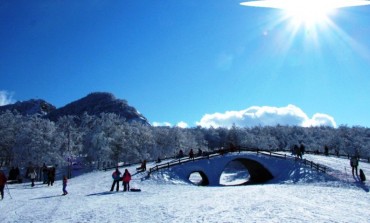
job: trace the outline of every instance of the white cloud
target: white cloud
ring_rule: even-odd
[[[0,106],[1,106],[13,103],[12,94],[6,91],[2,90],[0,92]]]
[[[180,122],[175,126],[182,128],[187,128],[190,126],[185,122],[182,121]]]
[[[171,123],[167,122],[154,122],[153,121],[152,126],[156,127],[161,126],[166,126],[170,127],[173,125]]]
[[[152,125],[153,126],[155,127],[162,126],[172,127],[173,125],[171,123],[167,122],[153,122]],[[175,125],[177,126],[175,127],[183,128],[187,128],[190,126],[185,122],[181,121]]]
[[[285,107],[253,106],[248,108],[244,110],[238,111],[227,111],[223,113],[205,114],[202,118],[197,124],[203,127],[226,127],[230,128],[234,124],[240,127],[267,126],[283,125],[298,126],[308,127],[309,126],[320,126],[322,125],[336,127],[336,122],[335,124],[334,118],[329,115],[317,113],[318,114],[314,114],[312,118],[309,118],[301,109],[294,105],[289,105]]]

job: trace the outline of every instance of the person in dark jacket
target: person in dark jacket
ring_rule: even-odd
[[[4,197],[4,191],[5,185],[7,181],[7,178],[4,172],[0,170],[0,187],[1,199],[5,198]]]
[[[130,187],[129,183],[131,179],[131,175],[127,169],[125,169],[125,172],[124,172],[122,180],[123,180],[123,184],[124,188],[123,191],[130,191]]]
[[[350,161],[350,164],[352,168],[352,174],[354,177],[355,173],[357,177],[358,175],[358,161],[357,157],[353,156]]]
[[[48,186],[51,186],[49,185],[53,186],[55,179],[56,170],[55,167],[52,167],[48,169]]]
[[[63,179],[63,190],[62,188],[63,192],[63,195],[67,195],[68,193],[66,189],[67,185],[68,178],[67,180],[67,178],[64,174]]]
[[[189,159],[194,159],[194,154],[193,149],[190,149],[189,154]]]
[[[45,163],[44,163],[42,168],[43,180],[43,184],[46,184],[48,181],[48,169]]]
[[[113,183],[111,187],[111,190],[109,191],[113,191],[115,184],[116,186],[116,191],[119,191],[119,182],[121,179],[121,173],[118,168],[118,166],[115,171],[112,173]]]

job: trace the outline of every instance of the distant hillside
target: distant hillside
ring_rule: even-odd
[[[18,102],[4,106],[0,106],[0,113],[4,112],[7,110],[16,111],[23,115],[29,115],[38,114],[53,121],[57,121],[60,117],[68,115],[77,116],[82,116],[85,112],[90,115],[98,115],[102,113],[113,113],[125,118],[128,122],[135,121],[150,125],[146,118],[142,115],[133,107],[128,105],[127,100],[116,99],[114,95],[110,93],[98,92],[89,94],[85,97],[70,103],[63,107],[56,109],[56,107],[49,103],[43,100],[36,100],[32,99],[28,101]]]
[[[15,104],[11,104],[3,106],[0,106],[0,113],[7,111],[7,110],[12,111],[16,111],[22,115],[31,115],[38,114],[43,116],[48,114],[53,111],[56,110],[56,107],[49,103],[43,100],[39,99],[31,99],[31,100],[20,102],[16,102]]]
[[[149,124],[146,118],[142,115],[133,107],[128,105],[126,100],[116,99],[114,95],[110,93],[105,93],[97,92],[89,94],[85,97],[78,100],[70,103],[63,107],[55,110],[49,113],[46,117],[51,120],[56,121],[59,117],[69,115],[82,116],[85,112],[90,115],[98,115],[102,113],[113,113],[125,118],[128,121],[137,121],[141,122],[145,124]]]

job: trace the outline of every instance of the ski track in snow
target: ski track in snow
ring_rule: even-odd
[[[62,197],[62,181],[56,181],[55,185],[49,187],[38,182],[34,188],[30,188],[30,182],[16,185],[8,185],[13,198],[12,200],[5,190],[5,200],[0,201],[0,223],[20,222],[147,222],[362,222],[370,222],[370,217],[368,209],[370,205],[369,186],[369,179],[363,184],[355,181],[350,171],[348,159],[310,155],[305,155],[304,158],[330,167],[325,181],[320,180],[324,174],[317,174],[319,180],[308,183],[303,180],[296,183],[284,182],[273,184],[220,187],[203,187],[191,185],[169,177],[165,171],[153,174],[150,179],[141,181],[143,174],[135,175],[131,184],[131,188],[141,188],[143,192],[124,192],[121,184],[119,192],[109,192],[112,183],[111,172],[98,171],[82,175],[69,180],[67,189],[69,194]],[[361,162],[359,168],[363,169],[366,175],[370,176],[370,164]],[[127,168],[134,174],[136,166]]]

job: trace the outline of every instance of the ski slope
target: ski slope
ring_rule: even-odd
[[[172,176],[169,171],[162,171],[155,173],[147,180],[142,180],[143,174],[134,175],[130,188],[140,188],[142,192],[122,192],[122,184],[119,192],[109,192],[112,182],[111,171],[98,171],[82,175],[69,180],[67,189],[70,194],[62,196],[62,182],[57,180],[52,188],[37,182],[35,187],[31,189],[30,182],[16,185],[8,185],[12,198],[5,191],[5,199],[0,202],[0,223],[15,222],[148,222],[313,222],[370,222],[369,206],[370,208],[369,179],[364,183],[357,182],[350,173],[349,160],[340,158],[310,155],[305,155],[307,159],[331,167],[326,175],[319,173],[306,175],[311,179],[302,179],[298,181],[273,181],[269,184],[259,185],[219,187],[208,187],[194,186]],[[360,166],[368,177],[370,176],[370,164],[361,162]],[[136,166],[128,167],[130,173],[135,173]],[[155,164],[148,163],[148,167]]]

